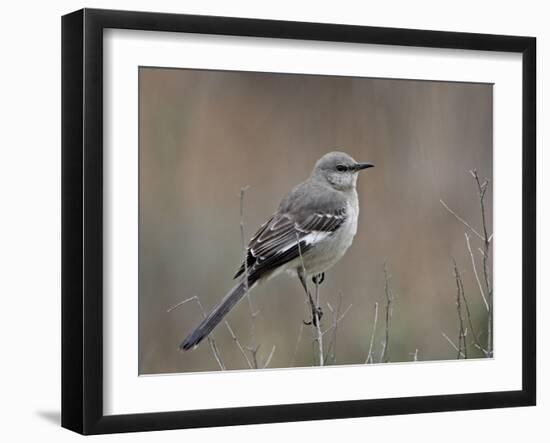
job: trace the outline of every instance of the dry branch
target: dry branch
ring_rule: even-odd
[[[330,356],[333,365],[336,361],[336,344],[337,332],[338,326],[350,310],[353,304],[348,305],[348,306],[340,316],[339,312],[340,312],[343,299],[343,295],[341,292],[339,295],[338,302],[335,309],[329,302],[327,305],[331,313],[332,320],[332,324],[328,329],[323,332],[323,336],[332,330],[332,338],[328,348],[325,355],[325,361],[329,362],[328,361]]]
[[[442,331],[442,335],[451,345],[459,354],[459,356],[465,357],[461,350],[457,347],[455,343],[443,332]]]
[[[467,232],[465,234],[466,244],[472,265],[472,268],[479,291],[487,311],[487,344],[485,349],[481,344],[473,328],[469,307],[464,292],[462,281],[460,283],[462,290],[462,297],[471,333],[473,337],[475,347],[482,351],[486,357],[493,357],[493,296],[491,283],[491,279],[489,273],[489,255],[493,234],[488,233],[485,205],[485,198],[489,183],[488,179],[481,181],[475,168],[469,172],[474,179],[477,189],[481,215],[482,234],[480,233],[451,209],[443,200],[439,200],[445,209],[472,232],[477,237],[482,241],[482,248],[477,248],[481,254],[483,274],[483,283],[478,272],[475,258],[472,249],[470,239]],[[455,279],[457,273],[455,264]],[[460,342],[458,347],[460,350]]]
[[[461,277],[456,264],[453,258],[455,278],[457,289],[456,298],[457,314],[459,321],[458,351],[457,357],[458,359],[463,355],[465,359],[468,358],[467,354],[466,331],[464,326],[464,322],[462,310],[462,300],[464,296],[464,291],[462,282]],[[469,312],[468,315],[469,318]]]
[[[247,364],[250,369],[254,368],[253,364],[252,363],[248,357],[245,350],[243,346],[232,329],[227,321],[225,321],[225,324],[232,338],[241,352]]]
[[[373,347],[376,331],[378,316],[378,302],[375,303],[374,316],[373,325],[370,338],[369,348],[367,356],[365,363],[374,363],[373,352]]]
[[[209,344],[212,353],[218,365],[223,372],[226,368],[222,360],[214,338],[213,339],[212,334],[207,336],[207,340]],[[195,295],[178,303],[167,310],[167,312],[170,312],[190,301],[195,301],[198,305],[204,319],[207,316],[203,306],[198,296]]]
[[[380,362],[389,362],[387,357],[389,345],[390,331],[390,321],[392,314],[392,305],[394,297],[393,293],[389,285],[389,279],[392,277],[388,275],[387,266],[386,262],[384,262],[384,269],[385,285],[384,290],[386,299],[385,316],[385,336],[380,357]]]
[[[488,266],[490,243],[493,236],[488,234],[487,225],[485,206],[485,196],[488,188],[489,180],[485,179],[483,183],[480,180],[476,170],[475,169],[469,172],[474,178],[477,185],[478,194],[480,205],[483,236],[483,272],[486,289],[488,306],[487,343],[487,356],[492,358],[493,352],[493,333],[492,329],[493,315],[493,297],[489,274]]]
[[[479,290],[480,290],[480,294],[488,311],[489,311],[489,305],[486,298],[481,282],[479,278],[475,261],[472,250],[471,249],[470,241],[469,237],[467,233],[465,233],[465,237],[468,250],[470,254],[472,265],[473,270]]]

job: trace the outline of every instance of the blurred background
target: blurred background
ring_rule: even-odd
[[[357,236],[344,258],[328,272],[320,289],[324,313],[322,323],[324,330],[332,324],[328,303],[335,307],[341,298],[341,312],[353,305],[337,327],[334,365],[364,363],[369,350],[375,303],[379,303],[378,323],[373,343],[375,362],[379,359],[385,338],[384,321],[386,299],[384,266],[386,262],[393,299],[387,355],[388,361],[437,360],[456,359],[457,353],[441,333],[457,341],[459,328],[453,258],[461,273],[473,323],[482,343],[486,343],[486,311],[478,289],[464,235],[465,227],[442,206],[440,199],[480,232],[481,216],[477,187],[469,171],[476,168],[481,178],[492,180],[492,85],[480,84],[303,75],[150,68],[139,68],[140,116],[139,372],[145,374],[220,370],[205,340],[195,351],[180,353],[178,345],[203,317],[197,304],[191,301],[169,312],[170,307],[196,294],[207,311],[216,304],[233,284],[232,278],[242,259],[240,227],[240,188],[248,186],[244,197],[246,241],[274,211],[283,195],[309,175],[316,160],[328,151],[342,150],[359,160],[377,165],[359,175],[358,187],[360,210]],[[252,291],[252,302],[258,313],[254,325],[259,360],[264,363],[275,346],[269,368],[314,365],[313,327],[301,325],[308,318],[303,291],[297,279],[283,275]],[[223,322],[213,333],[227,369],[247,369],[247,364]],[[251,345],[251,317],[246,298],[226,318],[243,345]],[[492,231],[492,181],[486,195],[488,231]],[[472,247],[476,252],[482,243],[471,234]],[[468,357],[483,356],[471,346]],[[333,337],[327,333],[325,347]]]

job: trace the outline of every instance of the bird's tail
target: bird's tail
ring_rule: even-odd
[[[210,313],[180,345],[180,349],[185,351],[195,347],[206,337],[207,337],[229,312],[243,297],[247,293],[247,288],[244,279],[243,279],[227,293],[223,299],[216,305]],[[248,291],[255,285],[253,283],[249,283]]]

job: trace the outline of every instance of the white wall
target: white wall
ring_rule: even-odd
[[[542,124],[550,119],[546,106],[550,105],[549,91],[542,84],[543,77],[549,75],[550,30],[544,1],[486,2],[464,0],[446,4],[440,1],[354,2],[341,0],[337,2],[275,1],[269,2],[208,0],[189,2],[126,0],[90,1],[6,2],[2,5],[0,88],[0,297],[0,346],[2,363],[0,367],[0,431],[3,441],[71,441],[80,437],[59,427],[60,391],[60,15],[84,6],[326,22],[537,36],[538,40],[538,144],[541,151],[545,129]],[[480,441],[487,438],[497,441],[509,441],[528,438],[533,441],[543,441],[550,433],[547,422],[550,411],[550,385],[544,376],[550,368],[548,345],[550,326],[540,320],[550,303],[541,295],[550,288],[547,276],[539,287],[539,407],[528,408],[315,422],[251,426],[217,429],[178,431],[99,437],[101,441],[112,439],[144,441],[217,441],[293,441],[313,439],[318,442],[352,438],[390,441],[401,439],[432,441]],[[539,225],[548,222],[548,200],[539,213]],[[544,237],[546,263],[539,263],[539,271],[548,267],[548,235]],[[550,166],[546,155],[539,163],[539,180],[544,160],[546,173],[550,173]],[[538,186],[548,195],[548,178]]]

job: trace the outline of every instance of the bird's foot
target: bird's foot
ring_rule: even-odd
[[[304,325],[312,325],[316,327],[321,320],[324,314],[322,309],[319,305],[318,307],[312,307],[312,320],[308,321],[303,321]]]
[[[313,276],[312,278],[312,282],[316,285],[320,285],[324,282],[325,278],[325,274],[324,272]]]

